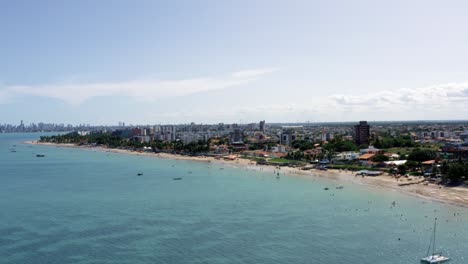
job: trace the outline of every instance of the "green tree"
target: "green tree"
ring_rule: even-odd
[[[347,140],[343,140],[342,136],[338,136],[333,139],[323,146],[324,149],[328,151],[339,152],[350,151],[354,151],[358,150],[358,148],[354,142]]]
[[[436,154],[435,152],[431,150],[421,149],[414,149],[408,156],[408,160],[419,162],[427,161],[428,160],[432,160],[436,158]]]
[[[397,169],[398,173],[402,175],[406,174],[407,170],[408,170],[408,166],[404,164],[402,164],[398,166]]]
[[[455,184],[460,182],[460,181],[466,177],[466,167],[464,164],[458,163],[454,163],[456,164],[451,164],[448,170],[447,177],[451,182]]]
[[[418,162],[410,160],[409,160],[404,164],[406,165],[408,169],[414,170],[419,165]]]
[[[372,161],[377,162],[384,162],[389,160],[389,157],[385,155],[381,154],[377,154],[379,155],[375,155],[372,159]]]
[[[312,149],[314,148],[314,144],[312,142],[305,140],[296,140],[292,143],[292,147],[299,149],[303,151],[307,150]]]

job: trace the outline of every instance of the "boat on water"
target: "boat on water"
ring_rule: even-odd
[[[137,173],[137,176],[142,176],[144,174],[142,173]]]
[[[45,155],[43,154],[36,154],[36,157],[45,157]]]
[[[173,180],[182,180],[182,178],[178,177],[177,178],[173,178]]]
[[[441,253],[436,253],[435,250],[436,232],[437,218],[435,218],[433,232],[426,256],[428,256],[421,259],[421,263],[427,264],[431,264],[444,263],[450,261],[450,258],[442,255]],[[432,253],[430,256],[431,247],[432,249]]]

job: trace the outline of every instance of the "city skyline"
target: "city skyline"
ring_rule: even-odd
[[[265,119],[271,122],[307,122],[375,120],[465,120],[464,106],[468,103],[467,52],[463,44],[468,41],[464,28],[468,21],[464,14],[467,4],[461,0],[442,4],[428,1],[395,1],[386,6],[369,1],[347,2],[294,1],[286,5],[278,1],[238,1],[231,3],[204,1],[199,3],[142,1],[137,4],[116,0],[111,7],[105,2],[90,2],[62,3],[58,1],[33,2],[16,1],[2,4],[0,20],[0,32],[9,39],[0,44],[0,123],[35,122],[62,122],[112,125],[122,121],[135,124],[172,123],[250,123]]]

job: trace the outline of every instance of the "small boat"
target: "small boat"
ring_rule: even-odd
[[[329,188],[327,187],[325,187],[324,190],[329,190]]]
[[[137,176],[142,176],[144,174],[142,173],[137,173]]]
[[[421,263],[426,263],[431,264],[442,263],[450,261],[450,258],[443,256],[439,254],[435,254],[421,259]]]
[[[43,154],[36,154],[36,157],[45,157],[45,155]]]
[[[421,263],[428,264],[433,264],[442,263],[450,261],[450,258],[444,256],[440,253],[435,253],[435,244],[436,232],[436,228],[437,218],[435,218],[433,232],[427,253],[427,257],[421,259]],[[432,253],[433,254],[429,255],[431,248],[432,246]]]
[[[178,178],[173,178],[173,180],[182,180],[182,178],[180,177],[176,177]]]
[[[341,186],[337,186],[339,187],[336,187],[336,189],[343,189],[345,187]]]

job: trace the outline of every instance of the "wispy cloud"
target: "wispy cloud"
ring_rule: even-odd
[[[27,95],[49,97],[65,101],[73,105],[78,105],[92,98],[108,96],[125,96],[147,101],[155,100],[169,97],[184,96],[201,92],[219,90],[252,82],[265,75],[273,72],[277,69],[269,68],[264,68],[235,72],[222,77],[205,77],[189,79],[175,80],[138,80],[114,83],[113,82],[93,83],[67,83],[48,85],[33,85],[23,86],[19,85],[6,87],[0,95],[0,102],[10,96]]]
[[[341,94],[332,95],[319,98],[313,98],[306,104],[299,104],[292,102],[283,102],[276,104],[245,106],[237,109],[237,114],[244,116],[254,116],[260,118],[272,118],[283,121],[292,120],[357,120],[363,118],[383,120],[388,119],[402,119],[435,118],[466,118],[465,108],[468,103],[468,83],[450,83],[440,85],[411,89],[406,88],[368,93],[358,95],[354,94],[345,95]]]
[[[258,76],[272,73],[278,70],[278,68],[262,68],[258,69],[248,70],[236,72],[232,74],[232,77],[237,78],[255,78]]]
[[[414,109],[417,107],[453,107],[461,102],[468,102],[468,83],[448,83],[450,84],[436,85],[427,87],[411,89],[406,88],[359,95],[334,95],[329,98],[336,106],[356,109],[369,110],[375,109],[375,110],[391,108],[396,110],[401,109]]]

